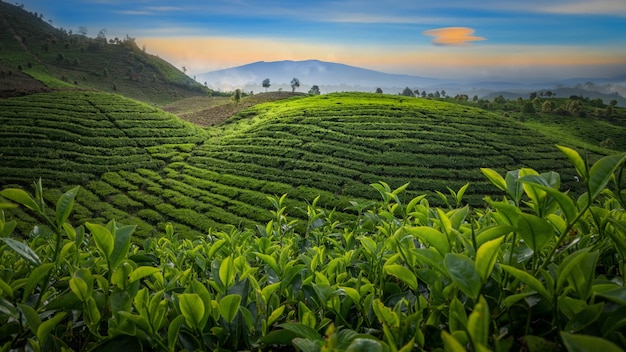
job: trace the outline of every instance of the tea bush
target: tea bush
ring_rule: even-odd
[[[190,239],[180,237],[170,223],[165,226],[165,234],[136,243],[131,240],[136,225],[85,223],[75,228],[69,221],[79,187],[60,195],[53,208],[47,207],[41,182],[36,183],[34,195],[13,187],[0,191],[2,209],[21,205],[42,221],[24,239],[11,235],[18,224],[0,213],[0,349],[37,351],[188,350],[227,350],[374,351],[446,350],[457,351],[559,351],[619,351],[625,348],[626,304],[626,193],[623,174],[626,153],[604,157],[591,166],[572,149],[559,147],[575,168],[587,191],[576,200],[560,188],[560,175],[554,172],[540,174],[529,167],[507,172],[504,177],[492,169],[481,169],[488,180],[506,195],[499,201],[486,197],[485,209],[461,206],[466,186],[439,195],[446,207],[431,207],[424,195],[406,200],[402,195],[408,184],[394,189],[382,181],[371,185],[381,196],[380,202],[356,200],[349,203],[356,216],[352,221],[338,221],[334,212],[318,207],[318,197],[306,206],[307,219],[302,223],[289,217],[286,197],[271,197],[271,220],[263,227],[213,232]],[[181,222],[211,221],[199,214],[188,214],[170,206],[162,211],[181,218]]]

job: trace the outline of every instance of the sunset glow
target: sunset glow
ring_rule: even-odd
[[[151,0],[132,2],[117,0],[66,1],[63,6],[46,0],[28,0],[23,2],[27,10],[41,12],[56,26],[75,30],[82,26],[88,28],[90,37],[105,27],[109,38],[131,36],[150,53],[168,60],[178,67],[184,66],[190,75],[261,61],[296,60],[315,59],[342,63],[388,72],[447,78],[494,78],[528,80],[578,76],[612,77],[626,73],[626,3],[621,0],[558,0],[548,3],[538,0],[524,2],[487,0],[482,2],[451,1],[434,3],[430,1],[320,1],[313,3],[297,3],[282,1],[212,1],[208,2]]]

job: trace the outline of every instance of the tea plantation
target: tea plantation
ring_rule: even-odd
[[[464,203],[482,207],[484,196],[495,192],[479,171],[482,166],[501,171],[525,167],[562,172],[564,186],[580,194],[580,185],[566,159],[545,136],[509,119],[476,108],[436,101],[365,93],[299,97],[258,105],[244,111],[220,126],[203,130],[152,107],[110,94],[82,91],[64,91],[0,101],[0,121],[3,126],[0,150],[2,154],[0,182],[27,187],[41,176],[45,185],[58,187],[48,193],[52,199],[73,184],[83,186],[74,214],[76,221],[103,221],[111,219],[138,226],[137,237],[152,236],[171,221],[182,236],[193,238],[204,236],[212,229],[247,228],[270,220],[268,196],[288,194],[287,203],[294,217],[304,219],[307,204],[319,196],[318,204],[327,209],[335,209],[338,220],[345,220],[359,213],[350,201],[374,199],[377,193],[369,185],[382,180],[394,188],[410,182],[404,197],[427,194],[433,204],[446,204],[450,193],[464,189]],[[32,219],[20,211],[27,224]],[[28,226],[19,229],[28,234]]]
[[[622,176],[626,153],[606,156],[592,165],[571,148],[558,147],[575,169],[585,191],[579,198],[562,189],[560,174],[524,168],[501,173],[487,167],[479,170],[503,198],[499,200],[486,199],[487,208],[463,206],[460,191],[448,207],[432,207],[423,195],[406,199],[406,185],[394,189],[384,182],[373,184],[380,201],[354,202],[359,214],[350,221],[337,222],[334,212],[319,207],[317,198],[306,207],[306,218],[301,221],[289,217],[284,196],[271,198],[272,209],[267,225],[241,230],[219,231],[192,240],[182,238],[172,224],[136,245],[132,240],[136,227],[115,222],[74,224],[69,220],[76,200],[85,191],[76,186],[48,203],[41,182],[36,183],[34,195],[16,187],[0,190],[0,210],[19,206],[38,219],[38,225],[26,239],[13,232],[18,224],[0,211],[0,347],[6,351],[143,351],[393,351],[622,351],[626,346],[626,286],[626,185]],[[104,178],[121,189],[136,188],[136,175],[121,171]]]

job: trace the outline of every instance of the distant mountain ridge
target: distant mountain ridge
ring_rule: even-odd
[[[311,59],[300,61],[287,60],[270,62],[260,61],[240,66],[198,74],[195,78],[200,82],[206,82],[208,87],[216,90],[231,91],[238,88],[248,91],[263,91],[262,82],[266,77],[270,79],[271,86],[268,90],[291,90],[290,81],[295,77],[299,79],[301,85],[297,90],[304,93],[313,85],[318,85],[323,93],[338,91],[358,91],[373,92],[379,87],[386,93],[395,94],[401,92],[405,87],[433,92],[437,90],[445,90],[448,95],[463,94],[483,96],[499,95],[499,92],[507,92],[526,97],[531,91],[550,90],[567,87],[576,88],[584,94],[582,95],[611,99],[617,94],[621,107],[626,103],[626,74],[608,78],[575,78],[546,82],[539,82],[531,84],[507,81],[479,81],[475,82],[400,74],[391,74],[344,64]]]
[[[245,65],[196,75],[200,82],[206,81],[209,88],[227,90],[238,88],[258,90],[263,89],[261,84],[264,79],[269,78],[273,91],[279,88],[290,89],[290,83],[293,78],[298,78],[301,84],[300,91],[307,90],[313,85],[318,85],[323,92],[347,90],[366,91],[372,91],[377,88],[386,89],[401,89],[407,86],[412,87],[429,87],[444,86],[447,81],[442,79],[424,77],[401,74],[390,74],[343,64],[316,60],[293,61],[289,60],[269,62],[261,61]]]

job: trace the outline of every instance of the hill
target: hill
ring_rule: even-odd
[[[0,131],[0,167],[2,171],[0,183],[29,183],[41,177],[53,185],[84,184],[99,177],[107,171],[132,170],[139,168],[159,169],[165,165],[155,150],[163,150],[176,145],[193,145],[202,141],[206,133],[195,126],[182,121],[175,116],[145,104],[113,94],[88,91],[56,91],[58,92],[36,94],[23,97],[0,100],[0,120],[3,127]]]
[[[104,33],[100,33],[97,38],[89,38],[82,34],[55,28],[43,20],[42,15],[30,13],[19,7],[0,1],[0,91],[0,97],[22,95],[45,90],[44,86],[51,88],[66,88],[93,89],[121,94],[137,100],[159,105],[191,96],[205,95],[208,90],[204,87],[167,62],[138,48],[132,37],[107,39]]]
[[[193,97],[184,99],[174,102],[162,107],[166,111],[173,113],[185,120],[201,126],[211,126],[219,124],[236,114],[245,109],[261,103],[271,102],[295,96],[301,96],[305,94],[296,92],[275,91],[274,92],[262,93],[251,95],[244,95],[239,102],[234,102],[231,96],[211,96]]]
[[[76,222],[114,220],[138,226],[137,236],[153,236],[169,222],[173,223],[177,232],[188,237],[204,236],[209,229],[250,228],[271,219],[269,197],[289,194],[284,204],[294,210],[291,216],[304,218],[311,201],[319,196],[317,206],[335,210],[335,219],[348,219],[378,196],[370,184],[385,180],[393,188],[411,182],[404,195],[408,198],[425,193],[431,203],[443,204],[434,191],[457,190],[470,182],[463,202],[483,206],[482,196],[500,194],[480,172],[479,167],[491,167],[501,172],[526,166],[540,170],[561,172],[563,189],[579,190],[573,169],[554,145],[557,141],[511,118],[455,103],[377,94],[353,93],[295,97],[250,107],[218,126],[202,130],[158,109],[107,93],[67,91],[0,100],[0,124],[7,126],[2,135],[0,184],[17,183],[24,187],[41,176],[45,184],[56,188],[49,194],[52,199],[72,185],[81,185],[74,217]]]

